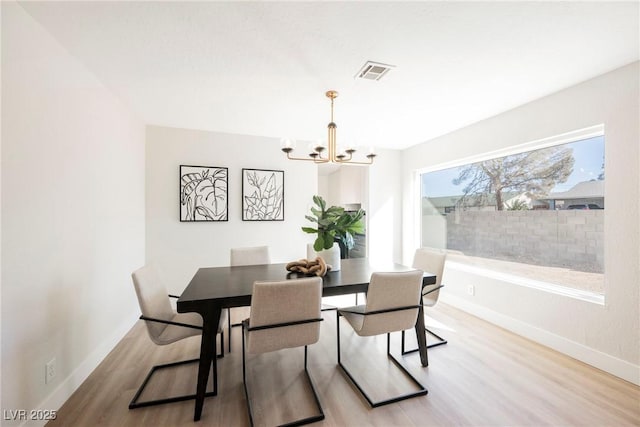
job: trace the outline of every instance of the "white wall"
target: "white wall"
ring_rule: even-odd
[[[374,163],[370,168],[368,179],[368,208],[367,215],[368,227],[367,231],[368,247],[368,257],[375,263],[396,262],[402,262],[402,176],[401,161],[402,157],[401,150],[378,150]]]
[[[2,1],[2,215],[1,258],[2,270],[2,409],[57,409],[130,328],[139,313],[130,278],[131,271],[144,262],[144,126],[95,78],[15,3]],[[44,365],[53,358],[57,360],[57,377],[47,385],[44,380]],[[5,420],[2,425],[15,424]]]
[[[288,160],[280,150],[278,140],[268,138],[162,127],[147,126],[146,165],[146,263],[157,265],[167,277],[167,286],[178,293],[182,291],[199,267],[229,265],[229,248],[269,244],[273,262],[285,262],[306,257],[306,244],[313,241],[316,236],[302,232],[301,227],[308,224],[304,217],[313,204],[312,197],[317,191],[317,166],[310,162]],[[227,222],[207,222],[189,223],[179,222],[179,168],[180,164],[228,167],[228,191],[229,209]],[[242,168],[285,170],[285,221],[242,221],[241,208]]]
[[[414,250],[419,244],[419,222],[415,220],[419,213],[414,175],[416,170],[603,123],[605,127],[606,210],[605,215],[605,306],[522,287],[464,271],[448,271],[447,284],[443,299],[464,309],[635,383],[640,383],[640,326],[639,269],[640,247],[639,172],[640,168],[639,133],[639,66],[637,62],[512,110],[406,150],[403,154],[404,211],[403,252],[405,262],[409,262]],[[476,296],[468,296],[465,291],[468,283],[476,286]]]
[[[318,174],[318,183],[317,188],[318,186],[317,194],[321,196],[325,199],[325,201],[329,200],[328,194],[330,194],[330,176],[332,175],[322,175]]]
[[[340,205],[340,192],[339,190],[342,183],[341,180],[341,174],[337,171],[328,175],[326,196],[325,200],[328,206]]]
[[[0,307],[2,307],[2,243],[2,227],[0,226]],[[0,102],[0,166],[2,163],[2,151],[1,146],[2,136],[2,102]],[[2,223],[2,174],[0,169],[0,224]],[[0,404],[2,401],[2,365],[1,348],[0,351]],[[0,66],[0,101],[2,98],[2,70]],[[0,344],[2,341],[1,313],[0,315]],[[1,44],[2,37],[0,33],[0,57],[2,54],[2,49]],[[2,21],[2,7],[0,7],[0,24]]]

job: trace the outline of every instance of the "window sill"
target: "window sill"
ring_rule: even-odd
[[[538,290],[595,304],[604,305],[605,301],[604,295],[599,293],[577,289],[551,283],[493,270],[474,265],[453,261],[447,261],[447,267],[456,270],[471,273],[516,285]]]

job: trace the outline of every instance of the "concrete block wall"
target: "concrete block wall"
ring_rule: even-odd
[[[470,256],[479,256],[533,264],[572,268],[577,270],[602,273],[604,269],[604,210],[575,210],[541,211],[495,211],[491,212],[475,211],[453,212],[446,215],[447,225],[447,248],[459,250]]]

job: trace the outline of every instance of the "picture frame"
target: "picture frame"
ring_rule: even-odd
[[[284,170],[252,169],[242,168],[242,221],[284,221]]]
[[[179,170],[179,214],[180,222],[213,222],[228,221],[228,168],[224,167],[208,166],[180,165]]]

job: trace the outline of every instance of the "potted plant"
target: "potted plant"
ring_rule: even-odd
[[[343,207],[332,206],[327,209],[325,200],[321,196],[313,195],[313,201],[316,206],[311,208],[312,215],[305,215],[306,219],[316,224],[316,228],[312,227],[302,227],[302,230],[307,233],[316,233],[317,237],[314,243],[314,250],[319,253],[332,268],[334,271],[339,270],[340,250],[339,246],[334,244],[337,242],[341,243],[348,251],[354,247],[354,234],[363,232],[364,226],[362,219],[365,212],[361,209],[354,214],[346,213]],[[337,251],[337,260],[335,255]]]

